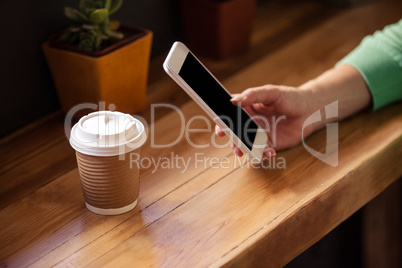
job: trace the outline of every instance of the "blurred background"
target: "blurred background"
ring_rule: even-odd
[[[29,123],[60,109],[58,98],[41,46],[52,34],[62,31],[70,22],[64,15],[63,11],[65,6],[77,7],[80,0],[3,0],[0,11],[1,35],[0,49],[1,53],[0,82],[1,105],[0,122],[0,138],[4,137]],[[273,51],[290,42],[304,31],[307,31],[343,10],[348,3],[354,5],[358,2],[371,2],[359,0],[332,0],[339,3],[336,8],[327,1],[313,0],[302,1],[292,0],[258,0],[256,9],[270,1],[269,9],[270,22],[274,24],[270,33],[254,37],[266,40],[256,42],[256,50],[247,57],[241,57],[229,60],[220,72],[219,78],[228,77],[230,72],[236,72],[237,66],[247,65],[253,60],[257,60],[260,56]],[[154,33],[151,58],[156,63],[149,74],[149,80],[154,81],[163,75],[161,63],[171,45],[174,41],[183,39],[182,28],[179,11],[179,0],[125,0],[121,9],[111,17],[118,20],[123,24],[145,28],[150,30]],[[287,267],[362,267],[362,223],[365,213],[363,208],[355,214],[320,241],[290,263]],[[260,32],[270,31],[269,25],[261,24]],[[372,18],[366,18],[369,25]],[[384,193],[382,198],[386,197],[388,193]],[[400,183],[397,189],[402,189]],[[235,61],[237,65],[230,64]],[[283,14],[289,17],[284,18]],[[276,23],[275,19],[281,22]]]
[[[60,106],[50,73],[40,45],[47,40],[50,35],[61,31],[71,24],[64,14],[64,6],[78,7],[79,0],[61,0],[57,1],[45,0],[4,0],[0,9],[1,33],[1,40],[0,44],[1,58],[0,77],[1,106],[0,120],[1,124],[0,133],[1,138],[29,123],[59,109]],[[174,40],[182,40],[183,35],[179,9],[179,0],[125,0],[122,8],[112,15],[112,19],[117,19],[123,24],[149,29],[154,33],[151,59],[166,53]],[[259,49],[264,52],[275,46],[279,46],[291,41],[300,31],[305,30],[336,12],[329,8],[323,9],[315,5],[313,10],[310,3],[315,2],[332,7],[328,2],[335,2],[342,6],[359,2],[370,2],[370,0],[321,0],[297,1],[287,0],[283,1],[265,0],[257,0],[257,8],[267,2],[273,2],[272,7],[274,7],[267,16],[273,16],[283,14],[290,16],[300,16],[300,18],[290,19],[286,29],[271,38],[268,42],[267,49]],[[288,13],[278,11],[288,7],[292,7]],[[153,79],[152,69],[148,79]],[[301,12],[294,12],[298,7]]]
[[[58,109],[59,105],[56,91],[53,84],[52,79],[40,45],[47,40],[50,35],[61,31],[70,25],[70,21],[64,16],[64,7],[68,6],[77,8],[80,0],[19,0],[15,1],[4,0],[0,12],[0,20],[2,24],[0,45],[1,57],[0,75],[1,79],[0,88],[2,103],[0,117],[1,126],[0,131],[1,138],[30,122]],[[148,29],[154,32],[151,58],[166,51],[174,40],[180,39],[180,31],[178,5],[178,0],[139,0],[133,1],[125,0],[120,10],[111,17],[125,24]]]

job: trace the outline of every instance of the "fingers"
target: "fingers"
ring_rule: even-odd
[[[262,159],[270,159],[276,156],[276,151],[275,149],[271,147],[268,147],[264,150],[263,154]],[[233,146],[233,150],[236,156],[240,157],[243,156],[243,152],[235,145]]]
[[[244,107],[248,106],[254,103],[261,103],[266,105],[270,105],[274,103],[279,99],[280,93],[279,86],[271,85],[267,85],[259,87],[251,88],[244,91],[240,94],[234,95],[231,101],[233,104],[238,105]]]
[[[237,155],[239,157],[243,156],[243,152],[236,146],[234,145],[233,149],[236,156]]]
[[[276,156],[276,150],[274,148],[270,147],[269,147],[265,149],[263,153],[263,159],[268,159],[272,158]]]
[[[264,158],[270,158],[276,155],[276,152],[274,148],[267,148],[264,150],[263,157]],[[225,136],[225,134],[222,130],[218,125],[215,125],[215,132],[217,136],[221,137]],[[236,155],[240,157],[243,156],[243,152],[235,145],[233,145],[233,150]]]
[[[215,125],[215,132],[218,137],[222,137],[226,135],[225,134],[223,130],[217,125]]]
[[[221,128],[217,125],[215,125],[215,132],[217,136],[221,137],[225,136],[225,134]],[[236,155],[240,157],[243,156],[243,152],[235,145],[233,145],[233,150]]]
[[[215,125],[215,132],[217,136],[221,137],[225,136],[225,134],[223,130],[217,125]],[[243,156],[243,152],[235,145],[233,145],[233,150],[236,155],[240,157]]]

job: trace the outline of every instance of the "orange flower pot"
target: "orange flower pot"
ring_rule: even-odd
[[[110,104],[114,104],[117,111],[133,114],[141,110],[144,106],[146,102],[146,93],[152,38],[152,32],[141,29],[141,33],[130,38],[134,40],[124,40],[122,46],[115,48],[108,48],[108,51],[98,53],[102,56],[97,57],[96,52],[91,52],[96,56],[91,56],[68,50],[50,45],[49,41],[41,45],[52,75],[63,111],[66,113],[73,107],[82,103],[98,103],[104,100],[107,110]],[[73,116],[78,118],[88,113],[87,108],[78,112]]]

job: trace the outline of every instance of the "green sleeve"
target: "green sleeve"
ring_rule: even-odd
[[[369,88],[373,99],[373,109],[377,110],[391,103],[402,99],[402,19],[399,22],[385,27],[382,31],[378,31],[373,34],[364,38],[358,47],[357,47],[337,64],[337,66],[344,64],[352,66],[360,72]]]

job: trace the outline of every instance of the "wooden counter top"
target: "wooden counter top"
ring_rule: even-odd
[[[229,146],[217,150],[210,144],[212,132],[190,133],[190,138],[194,143],[210,145],[202,149],[195,149],[183,138],[173,148],[151,148],[150,139],[142,149],[142,156],[151,159],[168,159],[177,158],[190,160],[188,167],[180,166],[154,169],[154,164],[142,170],[138,205],[133,211],[117,216],[103,216],[92,213],[85,208],[74,153],[64,135],[63,116],[58,113],[47,117],[2,140],[0,144],[0,265],[12,267],[86,266],[131,267],[182,267],[255,266],[274,267],[283,266],[320,239],[402,176],[402,105],[398,103],[376,112],[365,111],[341,122],[339,126],[339,165],[333,168],[310,155],[302,145],[278,153],[269,169],[256,169],[234,156]],[[283,16],[270,13],[277,3],[267,3],[260,7],[257,15],[252,47],[248,53],[220,62],[205,59],[204,63],[221,79],[230,91],[238,92],[248,87],[269,83],[296,85],[314,77],[332,66],[358,44],[362,37],[401,18],[402,3],[394,1],[380,1],[355,8],[338,10],[308,2],[276,11]],[[193,116],[205,114],[169,78],[162,75],[160,59],[154,59],[149,90],[149,103],[168,102],[179,106],[187,121]],[[156,111],[156,121],[149,126],[157,143],[169,143],[179,136],[180,122],[177,112],[167,109]],[[325,131],[321,130],[307,139],[307,144],[316,150],[325,151]],[[190,128],[205,128],[207,123],[195,119]],[[215,159],[227,159],[228,164],[218,167]],[[149,121],[151,117],[148,108],[141,115]],[[286,168],[280,165],[280,159],[284,159]],[[227,140],[223,138],[218,140],[223,145]],[[288,37],[286,29],[295,37]],[[307,20],[316,13],[317,17]],[[299,28],[293,29],[296,22]]]

